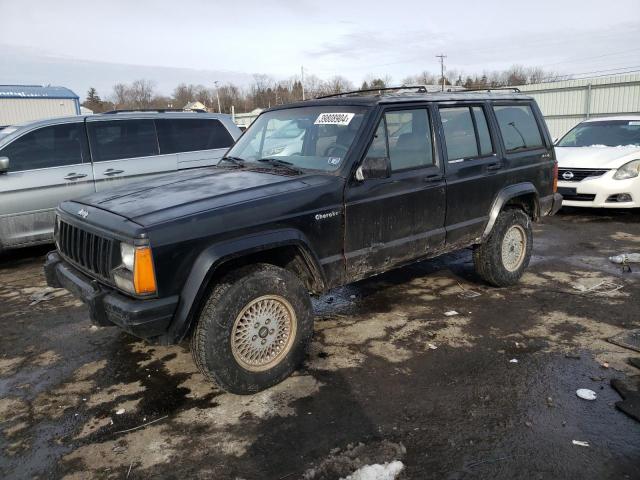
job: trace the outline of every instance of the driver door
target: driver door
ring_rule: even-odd
[[[434,147],[434,132],[429,109],[424,106],[410,108],[388,110],[382,115],[365,157],[378,158],[387,158],[390,163],[390,176],[386,178],[366,178],[360,181],[352,178],[345,193],[346,213],[345,253],[347,278],[351,281],[362,278],[427,255],[443,245],[445,237],[445,184],[442,168]]]

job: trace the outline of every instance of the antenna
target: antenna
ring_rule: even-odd
[[[440,54],[435,57],[440,59],[441,69],[441,90],[444,91],[445,84],[444,71],[444,59],[448,57],[444,54]]]

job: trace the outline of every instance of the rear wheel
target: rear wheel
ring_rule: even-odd
[[[200,315],[191,340],[191,348],[195,363],[203,374],[229,392],[240,394],[254,393],[279,383],[291,374],[303,360],[307,345],[313,332],[313,317],[309,296],[301,281],[292,272],[267,264],[258,264],[242,268],[230,274],[214,287]]]
[[[476,271],[484,280],[493,285],[500,287],[509,286],[517,283],[528,266],[531,255],[533,237],[530,217],[523,211],[519,209],[507,209],[500,213],[488,238],[474,249],[474,262]]]

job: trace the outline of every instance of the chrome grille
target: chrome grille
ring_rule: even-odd
[[[113,264],[114,248],[114,240],[97,235],[60,220],[57,233],[57,241],[60,252],[70,261],[83,268],[106,280],[110,280],[110,272]]]
[[[577,182],[581,181],[587,178],[596,178],[601,176],[606,173],[609,169],[579,169],[559,168],[558,173],[558,178],[560,181]],[[563,174],[567,173],[567,176],[571,176],[571,178],[565,178]]]

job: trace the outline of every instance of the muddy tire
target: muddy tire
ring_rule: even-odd
[[[533,239],[531,221],[530,217],[523,211],[519,209],[506,209],[500,213],[488,238],[481,244],[475,247],[473,256],[476,271],[481,278],[490,284],[499,287],[514,285],[519,281],[530,261]]]
[[[200,314],[191,339],[191,351],[198,369],[209,379],[227,391],[238,394],[251,394],[268,388],[284,380],[301,364],[313,332],[313,316],[309,294],[297,276],[289,271],[267,264],[258,264],[242,268],[225,276],[212,290]]]

